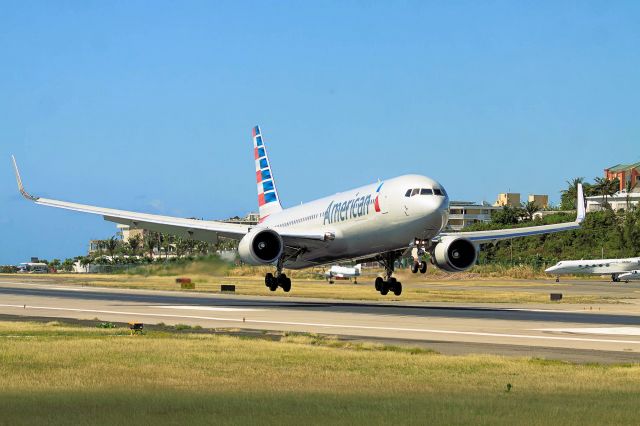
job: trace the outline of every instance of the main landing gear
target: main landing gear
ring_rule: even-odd
[[[618,274],[612,274],[611,277],[612,278],[612,282],[619,282],[621,281],[619,277],[618,278]]]
[[[291,279],[289,278],[282,272],[284,260],[282,257],[278,262],[275,276],[271,273],[267,273],[265,276],[265,285],[272,291],[276,291],[278,287],[281,287],[285,292],[289,292],[291,289]]]
[[[400,296],[402,292],[402,284],[398,281],[392,275],[394,271],[395,262],[400,256],[400,254],[393,252],[391,253],[386,253],[378,258],[377,260],[385,269],[386,280],[381,277],[377,277],[375,281],[375,289],[382,295],[387,295],[391,290],[396,296]]]

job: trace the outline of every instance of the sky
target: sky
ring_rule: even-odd
[[[569,178],[602,176],[604,167],[640,159],[640,1],[606,1],[413,1],[259,1],[133,1],[4,1],[0,3],[0,264],[15,264],[36,256],[48,259],[85,255],[90,239],[105,239],[116,233],[115,225],[95,216],[34,205],[18,196],[9,156],[15,153],[28,191],[44,197],[157,214],[220,219],[255,211],[257,202],[250,127],[260,123],[284,207],[401,174],[420,173],[440,181],[454,200],[494,201],[499,192],[548,193],[556,203]]]

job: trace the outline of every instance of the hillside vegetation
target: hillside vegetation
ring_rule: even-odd
[[[479,265],[494,263],[505,264],[526,264],[538,267],[553,264],[562,259],[595,259],[603,257],[612,258],[632,257],[640,255],[640,209],[636,208],[626,212],[622,211],[616,212],[610,209],[588,213],[580,229],[554,234],[519,238],[486,245],[480,254]],[[513,225],[507,225],[496,222],[485,224],[475,224],[464,231],[499,229],[557,223],[574,220],[575,216],[564,213],[557,213],[544,218]]]

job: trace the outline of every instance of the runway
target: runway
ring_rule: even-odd
[[[205,328],[225,328],[320,333],[340,336],[350,339],[382,341],[428,347],[443,353],[489,353],[526,355],[578,361],[640,361],[640,308],[637,304],[588,306],[568,305],[508,305],[394,302],[348,302],[336,300],[265,296],[257,297],[217,294],[84,287],[26,282],[19,279],[0,280],[0,315],[36,317],[87,319],[118,322],[140,321],[149,324],[161,323],[199,325]]]

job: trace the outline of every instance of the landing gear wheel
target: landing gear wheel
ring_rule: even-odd
[[[381,292],[384,284],[384,281],[382,277],[377,277],[375,280],[375,287],[376,291]]]
[[[421,261],[419,265],[419,270],[422,274],[426,273],[427,269],[427,263],[425,261]]]
[[[278,287],[278,282],[276,278],[271,273],[267,273],[265,276],[265,284],[270,290],[271,291],[275,291]]]
[[[286,274],[282,273],[284,274],[280,274],[277,278],[277,286],[280,286],[285,292],[289,292],[291,288],[291,279],[286,276]]]
[[[402,286],[401,282],[396,282],[396,283],[393,289],[392,289],[395,296],[400,296],[402,292]]]
[[[381,295],[385,296],[387,295],[389,291],[389,287],[388,283],[383,283],[380,292]]]
[[[416,273],[417,273],[420,267],[421,263],[415,262],[414,262],[411,267],[411,272],[415,274]]]

